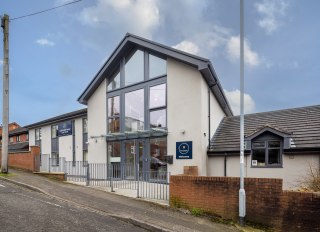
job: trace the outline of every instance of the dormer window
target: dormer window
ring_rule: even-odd
[[[258,140],[252,142],[252,166],[255,167],[280,167],[282,166],[281,151],[281,141],[277,140]]]

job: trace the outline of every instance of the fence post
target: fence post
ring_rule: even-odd
[[[110,176],[110,180],[111,192],[114,192],[113,187],[113,183],[112,179],[113,175],[113,166],[114,165],[110,164],[111,175]]]
[[[138,162],[137,169],[137,181],[138,179],[137,184],[137,198],[139,198],[139,180],[140,182],[139,173],[139,166],[140,166]]]
[[[51,159],[49,155],[48,154],[48,159],[49,163],[48,161],[49,167],[49,174],[51,171]]]
[[[89,186],[90,179],[89,168],[89,162],[87,165],[87,175],[86,186]]]

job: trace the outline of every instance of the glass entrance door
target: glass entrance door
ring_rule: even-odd
[[[144,148],[144,142],[140,140],[128,140],[130,141],[125,141],[125,157],[124,169],[125,175],[127,179],[137,179],[139,170],[143,170],[143,166]]]

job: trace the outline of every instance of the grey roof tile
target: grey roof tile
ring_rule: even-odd
[[[281,110],[259,113],[245,115],[244,117],[245,137],[248,137],[263,127],[268,126],[277,130],[290,134],[293,140],[296,149],[303,148],[320,148],[320,105]],[[240,143],[240,116],[233,116],[231,117],[225,117],[221,122],[218,129],[212,138],[208,152],[217,153],[231,151],[239,151]]]

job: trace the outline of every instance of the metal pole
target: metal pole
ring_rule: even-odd
[[[244,28],[243,24],[244,24],[243,4],[243,0],[240,0],[240,180],[239,201],[239,222],[242,227],[245,223],[246,205],[245,201],[246,199],[244,185]]]
[[[3,41],[4,42],[3,49],[4,55],[3,64],[3,106],[2,139],[2,153],[1,172],[4,173],[8,173],[8,134],[9,112],[9,16],[5,14],[1,19],[1,26],[3,29],[4,38]]]

